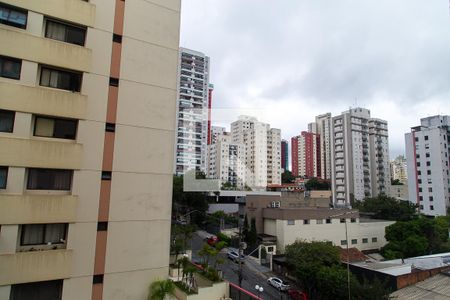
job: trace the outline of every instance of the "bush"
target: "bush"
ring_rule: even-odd
[[[217,236],[219,240],[220,241],[221,241],[225,242],[228,247],[231,243],[231,238],[224,234],[220,232],[217,235]]]

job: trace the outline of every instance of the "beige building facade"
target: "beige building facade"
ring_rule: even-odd
[[[180,0],[127,0],[66,0],[50,1],[0,0],[0,7],[0,142],[0,299],[146,299],[150,282],[168,275],[171,200],[177,88],[177,70],[179,39]]]
[[[316,241],[331,241],[333,245],[345,248],[347,244],[346,231],[346,224],[347,222],[348,242],[349,247],[355,247],[361,251],[370,250],[377,250],[384,246],[387,242],[384,236],[386,227],[395,223],[391,221],[371,220],[360,219],[358,211],[354,211],[343,209],[309,208],[286,209],[268,208],[263,209],[264,230],[264,234],[275,236],[277,240],[277,249],[280,253],[284,253],[286,246],[293,243],[297,240]]]

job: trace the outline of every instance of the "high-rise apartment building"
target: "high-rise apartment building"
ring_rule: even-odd
[[[69,0],[45,1],[1,0],[0,8],[0,299],[21,300],[118,299],[146,299],[150,282],[168,275],[171,216],[171,202],[176,108],[180,1],[135,0],[131,1]]]
[[[332,118],[332,135],[331,144],[332,152],[331,156],[333,203],[337,206],[346,206],[350,205],[351,199],[362,200],[366,197],[374,197],[380,194],[387,194],[390,185],[389,174],[389,160],[388,135],[387,122],[382,120],[370,118],[370,110],[362,108],[353,108],[337,116]]]
[[[208,156],[207,163],[208,169],[206,174],[208,178],[219,179],[221,185],[227,183],[239,189],[243,189],[245,185],[246,166],[245,165],[245,144],[232,143],[230,134],[225,132],[216,135],[214,143],[208,146]]]
[[[182,175],[188,170],[205,171],[205,165],[208,140],[208,130],[210,123],[208,122],[209,112],[212,96],[212,91],[213,87],[209,85],[209,57],[200,52],[184,48],[180,48],[179,55],[179,64],[178,71],[179,77],[176,127],[175,170],[175,175]]]
[[[395,158],[395,160],[391,161],[390,164],[391,180],[397,180],[402,183],[406,183],[407,181],[407,163],[406,158],[402,155],[400,155]]]
[[[289,154],[288,141],[283,139],[282,141],[281,139],[281,167],[283,172],[289,170]]]
[[[331,179],[331,132],[332,128],[331,123],[331,113],[327,113],[315,117],[315,121],[316,127],[316,131],[309,131],[311,132],[319,134],[320,138],[320,177],[323,179]]]
[[[449,174],[450,154],[450,116],[438,115],[421,119],[421,125],[411,128],[411,132],[405,134],[406,155],[407,159],[408,185],[409,200],[413,203],[418,205],[421,213],[428,215],[446,215],[448,207],[450,206],[450,178]]]
[[[292,149],[292,174],[297,177],[303,177],[308,178],[317,177],[321,177],[320,144],[320,135],[310,132],[303,131],[299,136],[294,137],[291,139]]]
[[[231,132],[232,142],[238,144],[244,144],[246,153],[245,157],[246,167],[246,184],[254,189],[266,189],[267,184],[281,184],[281,134],[279,129],[271,129],[269,124],[259,122],[256,118],[247,116],[240,116],[237,121],[231,123]]]
[[[217,139],[219,135],[222,135],[226,133],[226,129],[225,127],[215,126],[211,126],[211,140],[210,144],[212,144],[216,143]]]

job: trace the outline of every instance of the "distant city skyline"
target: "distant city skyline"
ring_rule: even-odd
[[[207,53],[211,58],[211,80],[215,85],[215,99],[212,108],[223,108],[255,110],[254,116],[282,130],[282,138],[288,140],[306,130],[316,115],[331,112],[334,117],[354,106],[369,109],[372,114],[388,121],[390,153],[391,159],[405,153],[404,134],[422,118],[439,114],[448,115],[448,102],[450,98],[449,74],[447,67],[450,63],[450,21],[447,1],[429,2],[414,0],[393,1],[383,0],[379,1],[371,0],[359,3],[351,1],[325,2],[290,1],[265,3],[261,5],[254,0],[244,2],[233,0],[221,1],[192,0],[183,2],[180,45]],[[202,22],[202,35],[198,35],[198,19]],[[213,124],[223,125],[215,122],[213,114]]]

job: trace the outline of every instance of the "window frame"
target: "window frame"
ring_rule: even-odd
[[[64,279],[60,279],[58,280],[53,280],[33,282],[14,284],[11,285],[10,300],[21,300],[28,296],[28,294],[33,294],[40,293],[40,289],[44,290],[49,291],[49,284],[55,283],[54,289],[55,287],[55,295],[52,294],[52,296],[56,296],[56,299],[62,299],[63,285]],[[44,297],[50,296],[47,294],[37,299],[39,300],[49,299]],[[21,287],[27,289],[27,291],[20,290]],[[39,286],[39,284],[43,284],[43,286]]]
[[[11,131],[0,131],[0,132],[5,133],[13,133],[14,129],[15,121],[16,112],[14,111],[0,109],[0,114],[3,113],[11,113],[12,115],[12,124]]]
[[[73,180],[74,170],[66,169],[61,169],[41,168],[27,168],[26,189],[30,191],[71,191],[73,183]],[[70,185],[68,189],[66,188],[50,188],[52,189],[46,188],[30,188],[30,172],[37,171],[35,170],[42,171],[50,171],[63,172],[63,171],[70,174],[70,180],[69,178]]]
[[[66,244],[68,231],[68,223],[47,223],[45,224],[23,224],[21,225],[20,234],[20,238],[19,242],[20,247],[41,246],[50,246],[61,245]],[[35,244],[36,243],[25,244],[24,241],[24,233],[26,226],[36,226],[34,225],[39,225],[43,226],[42,240],[41,243]],[[51,244],[47,244],[50,242],[46,242],[46,239],[47,227],[52,225],[64,225],[64,231],[63,240],[66,242],[51,242]]]
[[[16,28],[25,29],[27,28],[28,20],[28,11],[20,8],[2,3],[0,4],[0,8],[4,8],[10,10],[8,17],[9,16],[10,16],[11,11],[13,11],[24,14],[25,16],[25,24],[22,24],[9,21],[6,21],[2,19],[0,19],[0,24],[5,24],[3,25],[11,26]]]
[[[40,137],[48,138],[63,139],[72,140],[76,140],[77,136],[78,128],[78,121],[77,119],[59,118],[50,117],[38,115],[36,115],[34,119],[34,121],[33,136]],[[75,123],[75,131],[72,138],[63,137],[59,137],[55,136],[55,132],[56,126],[55,127],[56,121],[71,122]],[[52,136],[50,136],[40,135],[36,134],[37,124],[38,119],[45,119],[54,121],[53,125],[53,129]]]
[[[41,65],[39,75],[40,75],[39,80],[39,86],[56,89],[69,91],[78,93],[81,92],[83,76],[83,72],[80,72],[72,70],[55,67],[50,66],[46,65]],[[53,71],[61,73],[65,73],[74,76],[74,75],[78,76],[79,82],[78,86],[76,89],[72,88],[66,88],[55,86],[48,85],[44,85],[43,82],[43,72],[46,70]],[[71,85],[73,84],[68,84]]]
[[[4,60],[17,63],[19,64],[18,77],[9,76],[4,74],[3,73],[3,63],[5,62],[2,62],[2,66],[0,69],[0,77],[1,77],[14,80],[20,80],[22,67],[22,60],[17,58],[1,55],[0,56],[0,60]]]
[[[83,26],[72,23],[60,21],[60,20],[49,18],[45,18],[45,30],[44,34],[45,38],[62,42],[83,47],[84,47],[86,43],[87,31],[87,27],[83,27]],[[64,26],[65,31],[65,35],[64,40],[53,38],[48,36],[49,32],[48,31],[49,29],[48,24],[50,23],[54,23],[59,24]],[[83,40],[82,44],[72,42],[68,41],[68,29],[71,29],[69,28],[77,29],[83,31]]]
[[[5,190],[7,187],[8,179],[9,167],[7,166],[0,166],[0,173],[3,169],[5,172],[5,181],[4,186],[2,185],[0,185],[0,190]]]

